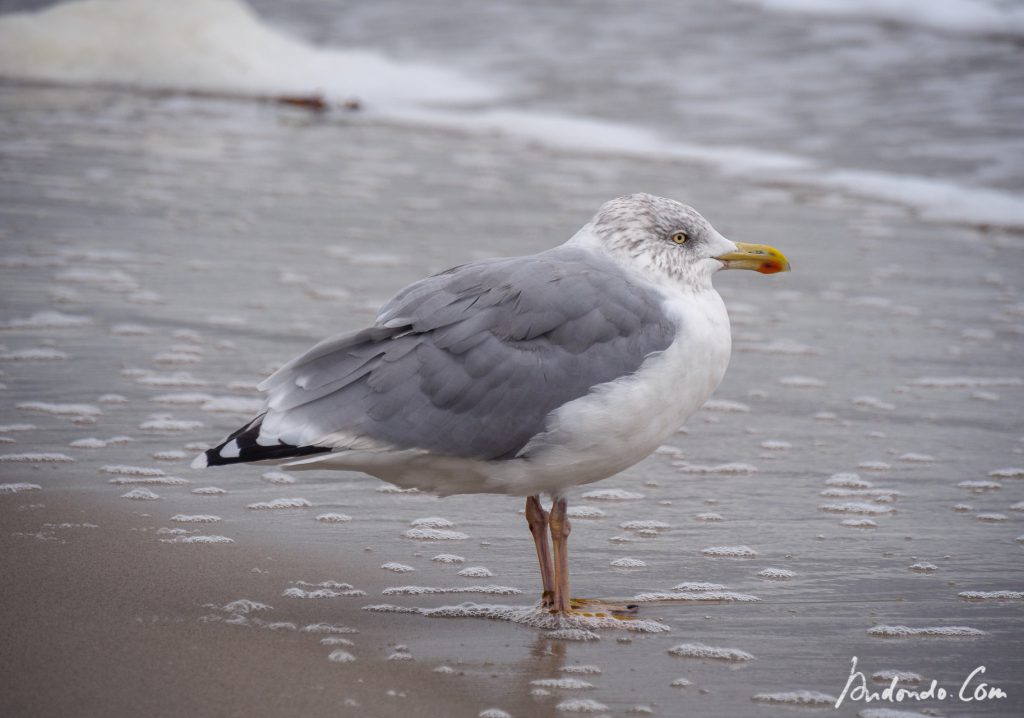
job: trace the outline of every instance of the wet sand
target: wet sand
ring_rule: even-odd
[[[1009,698],[968,704],[952,700],[887,707],[977,716],[1017,716],[1024,705],[1024,602],[1017,598],[966,600],[961,591],[1024,591],[1020,566],[1024,523],[1022,315],[1018,276],[1024,258],[1020,235],[922,221],[899,207],[721,177],[694,165],[564,153],[509,140],[283,109],[102,93],[0,87],[0,231],[2,455],[31,455],[0,463],[0,483],[33,483],[40,490],[1,495],[4,636],[0,653],[11,687],[0,696],[0,713],[15,715],[329,714],[476,716],[494,706],[515,715],[571,715],[574,707],[615,715],[771,716],[804,697],[818,702],[806,711],[851,716],[879,704],[832,706],[857,655],[865,672],[902,669],[952,688],[979,664]],[[321,337],[370,322],[379,303],[410,280],[472,258],[533,252],[564,240],[607,198],[640,189],[689,201],[733,239],[774,244],[788,253],[796,271],[783,277],[722,275],[718,284],[732,315],[735,348],[730,372],[713,400],[665,450],[630,470],[569,497],[592,516],[575,520],[570,551],[577,595],[630,597],[690,583],[712,583],[733,594],[698,602],[692,590],[641,610],[672,629],[655,635],[600,630],[597,640],[572,641],[508,622],[366,611],[368,604],[429,608],[471,601],[526,606],[536,597],[536,569],[519,499],[491,496],[447,498],[381,492],[382,483],[353,474],[268,475],[268,466],[192,473],[187,466],[198,445],[216,440],[245,420],[258,400],[252,385],[275,366]],[[424,542],[405,535],[417,519],[443,517],[468,538]],[[885,638],[878,626],[967,627],[977,636]],[[753,661],[679,657],[669,652],[684,643],[750,653]],[[522,593],[383,594],[399,586],[458,588],[494,584]],[[295,599],[292,589],[345,591],[340,582],[366,594]],[[222,609],[240,598],[274,607],[251,615]],[[300,497],[310,505],[262,511],[250,505]],[[322,623],[356,629],[359,633],[303,633],[303,627]],[[590,688],[530,684],[569,676],[589,682]],[[225,536],[232,544],[169,543],[195,536]],[[620,489],[632,497],[583,497],[595,489]],[[175,521],[177,515],[216,515],[210,524]],[[599,674],[566,673],[573,665],[597,665]],[[151,501],[121,498],[138,489],[157,494]],[[432,561],[438,554],[458,554],[461,565]],[[328,660],[335,649],[352,654],[352,663]],[[610,565],[628,557],[644,563],[631,569]],[[39,453],[59,453],[73,461],[42,461]],[[404,574],[380,568],[389,562],[414,568]],[[459,576],[476,565],[494,576]],[[331,634],[355,645],[321,645]],[[90,522],[98,528],[44,526]],[[333,512],[351,520],[316,520]]]

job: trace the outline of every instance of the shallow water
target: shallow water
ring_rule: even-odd
[[[0,91],[0,270],[3,406],[0,455],[61,453],[75,462],[4,461],[2,483],[32,483],[42,490],[0,496],[0,513],[70,490],[150,518],[150,530],[125,536],[127,543],[222,535],[241,545],[293,545],[314,553],[337,552],[337,572],[309,576],[300,565],[274,568],[270,595],[209,596],[212,604],[246,596],[275,606],[259,619],[284,632],[318,623],[362,626],[354,648],[322,646],[311,636],[308,650],[366,655],[367,651],[409,654],[416,664],[453,666],[436,683],[476,708],[561,714],[555,706],[574,697],[595,700],[616,716],[649,705],[657,715],[761,716],[780,712],[766,695],[806,690],[838,696],[855,655],[865,671],[910,670],[950,688],[980,664],[1010,698],[982,703],[928,702],[948,715],[1019,716],[1024,696],[1021,600],[964,600],[960,591],[1021,591],[1022,472],[989,473],[1023,465],[1024,317],[1019,291],[1024,242],[1019,235],[923,224],[902,210],[828,194],[743,183],[687,164],[603,158],[548,150],[508,140],[269,107],[96,92],[2,87]],[[604,514],[575,520],[570,548],[576,595],[626,598],[698,581],[761,599],[755,602],[674,600],[642,605],[641,616],[670,626],[667,635],[598,631],[599,641],[557,640],[537,629],[484,619],[366,613],[360,607],[382,603],[425,608],[469,602],[528,605],[538,593],[535,562],[519,499],[493,496],[447,498],[381,491],[382,483],[356,474],[296,473],[293,484],[264,466],[190,472],[196,442],[213,442],[249,418],[258,379],[319,337],[369,323],[382,300],[413,279],[471,258],[534,252],[567,238],[604,199],[639,189],[684,199],[700,209],[728,237],[777,245],[792,258],[794,273],[772,277],[728,272],[717,279],[733,319],[735,350],[729,374],[714,399],[663,452],[569,500]],[[878,626],[973,627],[983,636],[882,638],[868,633]],[[511,586],[522,594],[381,595],[389,586],[464,587]],[[575,664],[600,666],[586,691],[530,685]],[[465,540],[407,539],[416,519],[446,518]],[[683,643],[752,653],[749,662],[679,657],[667,652]],[[347,582],[366,594],[294,599],[285,590],[346,592],[323,581]],[[231,552],[232,545],[165,544],[166,552]],[[620,501],[578,497],[593,489],[619,489],[643,496]],[[249,505],[302,498],[309,507],[257,510]],[[178,514],[221,517],[203,525],[172,519]],[[748,559],[716,555],[721,547],[750,549]],[[120,498],[141,488],[160,497],[149,501]],[[766,568],[792,571],[783,581],[758,576]],[[486,567],[493,576],[458,576],[465,567]],[[400,688],[405,658],[388,663]],[[643,561],[643,568],[612,567],[622,557]],[[379,567],[391,561],[415,569],[401,574]],[[431,561],[439,553],[462,556],[465,563]],[[866,706],[846,703],[838,713],[852,716]],[[844,525],[849,519],[875,521],[873,528]],[[662,528],[621,528],[642,519]],[[197,622],[210,608],[176,617]],[[11,547],[39,537],[8,536]],[[225,494],[192,493],[215,486]]]

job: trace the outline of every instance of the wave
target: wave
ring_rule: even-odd
[[[884,22],[925,28],[946,33],[979,36],[1010,37],[1024,37],[1024,7],[991,0],[734,0],[744,4],[757,6],[765,10],[815,15],[873,22]]]
[[[564,150],[603,155],[697,163],[745,180],[835,191],[913,208],[923,220],[1024,230],[1024,198],[998,189],[968,186],[920,176],[829,167],[807,157],[746,147],[700,145],[678,141],[641,127],[595,119],[500,107],[499,89],[447,69],[416,63],[399,63],[374,53],[317,47],[291,37],[264,23],[240,0],[81,0],[35,12],[0,16],[0,76],[65,83],[126,85],[151,90],[224,93],[232,96],[318,95],[335,104],[357,97],[371,118],[474,132],[496,133]],[[800,0],[761,0],[794,7]],[[953,0],[957,3],[977,4],[977,0]],[[882,0],[863,0],[872,7]]]
[[[362,104],[382,106],[421,103],[475,102],[496,97],[494,88],[449,70],[424,64],[399,63],[371,52],[318,48],[269,26],[240,0],[80,0],[34,12],[16,13],[0,16],[0,76],[18,79],[65,83],[125,85],[147,89],[268,96],[321,96],[331,104],[357,98]]]

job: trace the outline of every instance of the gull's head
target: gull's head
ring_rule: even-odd
[[[789,262],[781,252],[769,246],[734,242],[724,237],[701,215],[691,207],[676,201],[648,194],[634,194],[607,201],[581,233],[589,243],[594,243],[616,258],[629,263],[635,270],[659,274],[665,278],[696,287],[710,286],[710,276],[722,269],[749,269],[768,274],[789,270]]]

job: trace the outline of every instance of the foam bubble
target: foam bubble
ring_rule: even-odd
[[[161,498],[158,494],[148,489],[142,488],[138,488],[130,490],[126,493],[121,495],[121,498],[133,500],[140,500],[144,501],[157,500]]]
[[[331,512],[333,513],[327,513],[321,514],[316,517],[316,520],[325,523],[339,523],[350,522],[353,518],[345,514]]]
[[[609,565],[618,568],[640,568],[648,566],[644,561],[635,558],[623,557],[611,561]]]
[[[200,487],[193,489],[191,493],[194,494],[204,496],[215,496],[224,495],[228,492],[221,488],[213,486],[207,487]]]
[[[796,576],[795,572],[787,569],[775,568],[766,568],[758,572],[759,577],[770,580],[787,580]]]
[[[334,649],[328,656],[329,661],[337,663],[348,663],[353,662],[357,659],[351,654],[343,649]]]
[[[464,557],[452,554],[439,554],[432,557],[431,561],[444,564],[460,564],[465,562]]]
[[[728,413],[749,413],[750,409],[748,405],[735,401],[719,399],[712,399],[705,402],[702,409],[708,411]]]
[[[176,514],[169,519],[172,521],[182,523],[207,523],[218,522],[222,520],[221,517],[215,515],[201,514],[194,515]]]
[[[188,480],[183,478],[169,476],[149,477],[137,477],[128,476],[124,477],[119,477],[109,480],[108,483],[115,485],[153,485],[176,486],[186,485],[192,483]]]
[[[415,571],[414,567],[395,562],[386,562],[379,567],[379,568],[397,573],[406,573]]]
[[[736,546],[725,546],[709,547],[702,550],[702,554],[711,557],[738,558],[753,558],[757,556],[757,552],[749,547],[742,545]]]
[[[17,482],[19,483],[6,483],[0,484],[0,494],[8,494],[19,493],[29,491],[40,491],[42,487],[40,485],[31,483]]]
[[[590,682],[575,678],[558,678],[556,679],[538,679],[529,681],[531,686],[546,688],[550,688],[568,690],[585,690],[597,687]]]
[[[607,706],[595,700],[589,699],[571,699],[560,702],[556,706],[556,710],[572,713],[599,713],[609,710]]]
[[[872,680],[879,683],[891,684],[895,680],[898,685],[917,685],[923,680],[922,675],[912,672],[887,669],[878,671],[872,674]]]
[[[865,461],[858,464],[858,468],[870,471],[886,471],[891,469],[891,465],[882,461]]]
[[[765,440],[760,443],[760,447],[763,449],[773,451],[783,451],[792,448],[792,444],[786,441],[774,440]]]
[[[873,528],[877,528],[878,525],[876,521],[866,518],[848,518],[841,521],[840,525],[848,527],[866,529]]]
[[[832,706],[836,703],[837,698],[831,695],[809,690],[796,690],[776,693],[761,693],[753,696],[752,701],[760,703],[782,705],[813,706],[819,707]]]
[[[71,357],[66,353],[51,347],[34,347],[16,350],[6,351],[0,351],[0,361],[19,362],[50,361],[61,361],[69,359]]]
[[[59,404],[35,401],[17,403],[16,408],[22,410],[61,416],[83,417],[84,416],[92,417],[101,415],[102,411],[97,407],[85,404]],[[6,430],[11,431],[8,427]]]
[[[258,510],[266,510],[289,509],[311,507],[312,505],[309,501],[303,498],[279,498],[265,502],[257,502],[247,505],[247,509]]]
[[[0,432],[5,433],[23,432],[36,430],[36,426],[32,424],[23,423],[21,424],[10,424],[0,425]],[[17,408],[22,408],[20,404]]]
[[[957,487],[967,489],[973,492],[978,493],[989,490],[996,490],[1002,488],[1002,484],[994,481],[980,480],[966,480],[958,483]]]
[[[722,591],[726,590],[726,586],[720,584],[705,582],[684,582],[676,585],[671,588],[672,591],[688,592],[711,591]]]
[[[180,461],[186,459],[187,455],[184,451],[178,450],[167,450],[165,451],[160,451],[154,452],[151,456],[154,460],[165,461]]]
[[[491,577],[495,574],[489,569],[482,566],[471,566],[458,571],[458,576],[473,578],[486,578]]]
[[[482,618],[507,621],[546,630],[559,630],[569,628],[591,631],[605,629],[619,629],[632,632],[653,633],[667,632],[671,629],[666,625],[653,620],[641,619],[619,619],[609,616],[557,615],[539,606],[515,606],[468,603],[432,608],[420,608],[383,604],[364,606],[364,610],[375,612],[416,614],[428,617],[451,618]]]
[[[667,602],[671,601],[686,602],[742,603],[757,602],[762,599],[752,595],[728,591],[700,591],[692,592],[674,591],[672,592],[648,592],[635,595],[631,600],[641,602]]]
[[[455,525],[453,522],[445,518],[439,517],[426,517],[416,519],[409,523],[411,526],[419,528],[449,528]]]
[[[39,311],[28,317],[12,319],[6,322],[0,322],[0,330],[7,329],[51,329],[74,328],[90,325],[94,322],[90,317],[78,315],[71,315],[55,311]]]
[[[989,635],[985,632],[971,627],[961,626],[922,627],[916,628],[900,625],[877,625],[867,630],[868,635],[885,638],[928,637],[968,637]]]
[[[957,377],[922,377],[910,382],[914,387],[946,389],[959,388],[1017,387],[1024,386],[1024,381],[1019,377],[972,377],[961,376]]]
[[[973,601],[978,601],[995,600],[999,601],[1008,600],[1024,600],[1024,592],[1020,591],[1004,590],[996,591],[964,591],[957,594],[961,599]]]
[[[512,718],[511,714],[503,710],[496,708],[489,708],[482,711],[478,714],[478,718]]]
[[[157,433],[168,433],[187,432],[202,428],[204,426],[202,422],[194,420],[180,420],[164,415],[158,415],[140,424],[139,429],[146,431]]]
[[[0,456],[0,463],[71,463],[76,460],[64,454],[56,452],[28,452],[26,453],[4,454]]]
[[[161,539],[161,541],[168,543],[197,544],[211,545],[214,544],[227,544],[234,543],[234,539],[219,535],[191,535],[189,536],[179,536],[172,539]]]
[[[704,512],[696,515],[695,517],[698,521],[709,522],[719,522],[724,521],[724,517],[718,513],[712,512]]]
[[[993,478],[1024,478],[1024,468],[1016,467],[1007,467],[990,471],[988,475]]]
[[[315,588],[308,590],[298,587],[291,587],[284,590],[282,595],[289,598],[310,599],[327,599],[341,597],[361,597],[367,595],[364,591],[352,588],[329,587]]]
[[[633,520],[621,523],[619,527],[626,530],[637,531],[652,530],[656,531],[661,530],[666,530],[671,528],[670,524],[655,520]]]
[[[1008,518],[1005,514],[989,512],[987,513],[980,513],[975,516],[975,519],[979,521],[992,523],[1008,521]]]
[[[457,531],[439,529],[423,528],[415,528],[404,531],[403,537],[415,540],[432,541],[466,540],[471,537],[467,534]]]
[[[785,386],[797,388],[821,388],[826,386],[825,382],[819,379],[805,376],[788,376],[778,379],[779,383]]]
[[[601,668],[595,665],[569,665],[567,666],[562,666],[559,670],[564,673],[594,675],[598,675],[602,673]]]
[[[832,503],[820,505],[818,509],[823,512],[846,514],[856,514],[879,515],[892,513],[895,510],[889,506],[882,506],[859,502],[846,502],[844,503]]]
[[[920,453],[905,453],[898,457],[899,461],[910,463],[932,463],[936,460],[933,456]]]
[[[389,587],[382,590],[382,595],[422,595],[472,593],[478,593],[490,595],[517,595],[523,593],[520,589],[512,587],[496,585],[473,585],[469,586],[443,587],[415,586],[407,586]]]
[[[126,465],[105,465],[100,468],[101,472],[109,474],[125,476],[154,477],[161,477],[166,475],[165,471],[161,469],[153,467],[142,467]]]
[[[578,642],[588,642],[600,640],[600,636],[596,633],[587,629],[577,628],[561,628],[545,632],[544,637],[549,639]]]
[[[569,518],[584,519],[596,519],[606,516],[605,512],[598,508],[587,506],[569,506],[566,513]]]
[[[287,485],[295,483],[295,479],[288,474],[280,471],[270,471],[262,474],[261,479],[270,483],[280,485]]]
[[[938,570],[938,566],[931,563],[921,561],[908,566],[909,570],[922,573],[932,573]]]
[[[672,465],[677,467],[681,473],[688,474],[729,475],[747,475],[757,473],[758,469],[752,465],[744,463],[728,463],[716,465],[699,465],[676,462]]]
[[[151,397],[150,401],[154,403],[174,405],[181,405],[202,404],[209,401],[213,398],[208,394],[197,392],[178,392],[174,393],[163,394]]]
[[[740,649],[721,647],[715,647],[699,643],[684,643],[668,649],[668,654],[679,657],[714,660],[739,663],[755,660],[753,655]]]

